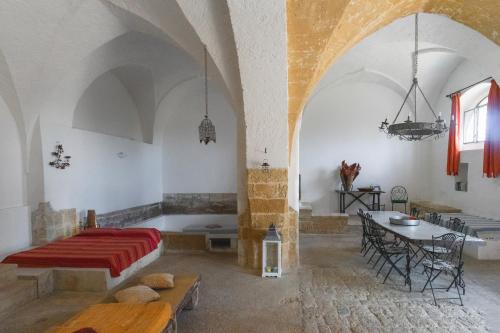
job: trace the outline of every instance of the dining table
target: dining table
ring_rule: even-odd
[[[459,232],[453,231],[442,226],[433,224],[424,220],[419,220],[419,225],[411,226],[391,224],[390,218],[405,215],[397,211],[365,211],[364,214],[368,213],[376,224],[388,232],[393,234],[403,242],[407,246],[411,249],[410,244],[414,244],[419,250],[424,244],[428,244],[432,242],[434,237],[449,233],[453,233],[459,236],[464,236],[464,234]],[[486,246],[486,241],[480,238],[469,235],[465,235],[465,244],[476,246]],[[411,280],[410,276],[411,272],[411,261],[414,256],[411,256],[409,251],[406,257],[406,272],[405,283],[409,284],[410,290],[411,292]],[[418,252],[414,250],[414,254]]]

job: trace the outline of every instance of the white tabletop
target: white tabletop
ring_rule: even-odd
[[[388,218],[395,216],[401,216],[401,212],[391,211],[369,211],[368,213],[372,216],[373,220],[384,229],[401,237],[413,241],[432,241],[432,237],[440,236],[441,235],[452,232],[458,235],[463,235],[462,233],[454,232],[449,229],[421,220],[420,225],[416,226],[404,226],[391,224]],[[467,235],[465,240],[467,244],[481,246],[487,244],[484,240],[479,238]]]

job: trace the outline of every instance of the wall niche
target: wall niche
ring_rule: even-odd
[[[460,163],[459,168],[458,174],[455,178],[455,189],[456,191],[467,192],[468,180],[468,163]]]

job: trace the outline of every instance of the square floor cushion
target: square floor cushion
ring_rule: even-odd
[[[174,288],[174,275],[167,273],[152,273],[154,274],[149,274],[140,278],[140,283],[151,288],[156,289],[161,289]]]

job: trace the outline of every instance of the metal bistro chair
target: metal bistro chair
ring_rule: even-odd
[[[407,212],[408,194],[406,188],[402,186],[396,186],[391,189],[391,205],[393,211],[394,209],[394,205],[397,204],[404,204],[405,208],[405,213]]]
[[[462,306],[463,304],[459,288],[460,286],[465,294],[465,284],[463,280],[463,261],[462,256],[465,239],[465,235],[458,235],[454,233],[449,233],[432,238],[432,245],[434,249],[430,254],[430,258],[425,258],[422,262],[426,274],[428,278],[422,290],[423,293],[429,284],[433,297],[435,306],[437,306],[437,299],[459,299]],[[442,272],[448,273],[454,278],[448,287],[442,287],[438,288],[433,286],[433,283]],[[436,298],[434,290],[440,289],[444,289],[448,292],[453,286],[456,288],[458,297],[446,298]],[[445,253],[440,253],[436,249],[437,247],[446,249]]]
[[[420,215],[420,211],[419,209],[415,207],[416,208],[411,209],[410,214],[412,216],[418,219]]]
[[[361,251],[359,252],[363,253],[364,257],[369,251],[371,249],[373,245],[371,243],[368,247],[369,241],[367,236],[366,223],[366,219],[362,209],[360,207],[357,214],[360,218],[362,223],[362,232],[361,247]]]
[[[465,222],[458,218],[451,218],[448,222],[446,227],[454,231],[460,232],[462,233],[463,231],[465,226]]]
[[[377,272],[377,277],[387,262],[392,266],[387,273],[384,278],[383,283],[385,283],[387,279],[393,270],[397,271],[401,276],[405,277],[405,285],[406,283],[406,274],[401,271],[397,264],[401,259],[405,258],[408,254],[409,249],[406,247],[402,247],[398,246],[391,242],[393,245],[388,244],[386,240],[377,232],[379,228],[378,227],[369,214],[366,214],[367,227],[368,231],[368,235],[372,240],[377,251],[380,254],[379,261],[382,257],[384,260],[381,266]],[[411,291],[411,285],[410,288]]]
[[[436,225],[440,225],[441,223],[441,215],[435,212],[433,212],[429,214],[429,222]]]
[[[363,231],[361,243],[361,251],[359,252],[363,253],[363,256],[366,256],[369,251],[373,248],[374,248],[374,244],[373,240],[368,234],[367,219],[365,214],[361,208],[359,208],[358,211],[357,215],[360,217],[362,224]],[[376,232],[377,232],[380,236],[385,237],[386,233],[385,231],[379,228]],[[367,262],[369,263],[377,252],[378,251],[375,251],[370,258],[371,259]]]

